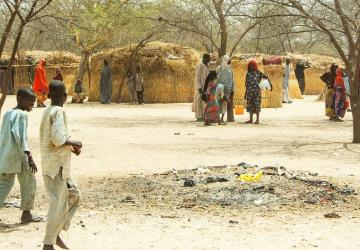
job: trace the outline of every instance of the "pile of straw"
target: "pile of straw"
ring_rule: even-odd
[[[194,77],[196,64],[199,60],[199,54],[193,49],[174,44],[169,44],[158,42],[153,42],[147,44],[139,53],[136,59],[136,63],[141,65],[144,79],[144,98],[146,103],[179,103],[192,102],[194,93]],[[89,101],[99,101],[99,89],[100,75],[103,65],[103,60],[108,59],[112,68],[113,80],[113,90],[112,101],[115,101],[122,81],[128,68],[129,57],[135,46],[129,46],[125,47],[103,51],[92,56],[90,65],[91,69],[91,84],[90,88]],[[120,98],[120,102],[128,102],[129,98],[127,86],[127,82],[125,79]]]

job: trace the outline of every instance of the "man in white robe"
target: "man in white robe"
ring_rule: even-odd
[[[197,122],[203,122],[204,118],[204,110],[206,106],[206,103],[202,100],[202,96],[204,89],[206,79],[209,74],[209,64],[211,59],[209,54],[205,53],[203,56],[202,62],[199,63],[196,68],[195,77],[194,87],[195,91],[193,106],[193,112],[195,112],[196,123]]]

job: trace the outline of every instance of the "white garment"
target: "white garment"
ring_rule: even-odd
[[[50,106],[45,109],[42,118],[40,128],[40,148],[41,154],[42,174],[45,176],[49,176],[54,179],[58,174],[62,166],[62,178],[66,179],[70,177],[70,171],[71,151],[70,146],[64,145],[69,137],[68,132],[66,116],[63,108],[58,106]]]
[[[195,91],[197,91],[204,88],[206,79],[209,74],[209,70],[208,66],[204,64],[202,62],[197,65],[195,73],[195,78],[194,87]]]
[[[291,100],[289,94],[289,83],[291,71],[291,64],[285,64],[285,66],[283,76],[283,91],[282,89],[283,102],[291,102]]]

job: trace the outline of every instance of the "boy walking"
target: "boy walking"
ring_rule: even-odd
[[[5,113],[2,124],[0,138],[0,206],[3,205],[14,184],[15,176],[16,175],[20,184],[21,200],[21,204],[20,209],[23,211],[21,219],[21,223],[40,222],[44,220],[44,218],[32,215],[30,211],[34,208],[34,202],[37,185],[35,175],[37,171],[37,167],[32,157],[28,141],[27,133],[28,117],[26,113],[31,111],[34,106],[36,98],[35,93],[30,89],[22,88],[17,91],[17,106]]]
[[[66,116],[62,105],[66,102],[67,96],[64,83],[60,81],[51,81],[49,88],[49,96],[51,100],[51,106],[45,109],[41,122],[40,129],[40,139],[41,153],[42,169],[45,188],[49,196],[49,203],[48,218],[44,240],[44,245],[43,249],[48,250],[54,250],[54,244],[64,249],[68,249],[60,237],[61,230],[68,230],[72,218],[78,206],[80,193],[76,184],[70,175],[70,165],[71,153],[78,155],[81,153],[82,143],[77,141],[71,141],[68,132]]]

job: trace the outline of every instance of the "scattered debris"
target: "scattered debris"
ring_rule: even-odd
[[[231,177],[229,176],[210,176],[205,179],[205,183],[210,184],[210,183],[221,182],[227,182],[231,180]]]
[[[192,187],[196,186],[195,180],[193,179],[185,179],[184,183],[184,187]]]
[[[178,218],[178,216],[174,215],[161,215],[161,218],[165,218],[170,219]]]
[[[178,173],[179,172],[175,169],[172,169],[172,170],[161,173],[160,175],[174,175]]]
[[[342,217],[338,214],[333,212],[334,213],[325,214],[324,217],[327,218],[340,218]]]
[[[347,186],[343,187],[345,188],[341,188],[337,191],[341,194],[344,195],[354,195],[355,193],[355,189],[351,187]]]
[[[180,132],[176,132],[176,133],[173,134],[175,135],[180,135]]]
[[[127,203],[131,203],[135,204],[135,199],[134,198],[130,196],[126,196],[126,198],[121,200],[122,202]]]
[[[232,224],[239,224],[239,222],[234,220],[229,220],[229,223]]]
[[[210,170],[208,168],[204,167],[198,167],[195,171],[196,174],[205,174],[210,172]]]
[[[236,165],[208,166],[200,166],[194,169],[172,170],[157,175],[140,175],[125,177],[104,177],[95,179],[91,177],[84,180],[89,182],[93,189],[84,191],[83,195],[87,201],[85,207],[96,206],[108,207],[113,204],[117,207],[125,206],[123,204],[132,204],[136,202],[136,206],[150,208],[193,209],[197,211],[201,209],[208,210],[224,209],[228,207],[232,209],[245,209],[264,210],[268,211],[291,208],[324,210],[345,207],[360,207],[360,201],[355,188],[342,184],[341,180],[335,180],[328,177],[318,176],[306,171],[291,171],[282,166],[273,166],[259,167],[244,163]],[[263,172],[261,182],[237,182],[238,176],[244,173],[254,176],[261,171]],[[123,196],[119,198],[119,189]],[[89,184],[83,182],[84,187]]]

